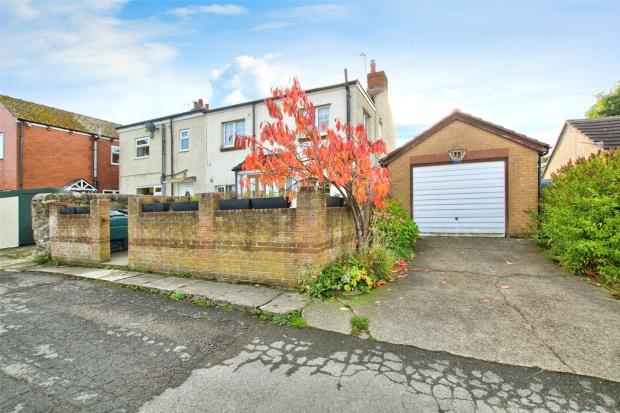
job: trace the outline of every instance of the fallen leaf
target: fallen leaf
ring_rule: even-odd
[[[491,300],[489,299],[484,299],[480,301],[483,304],[487,304],[491,303]]]
[[[509,289],[510,287],[510,285],[499,285],[498,288],[503,289]]]
[[[514,264],[512,262],[508,261],[506,261],[506,264],[510,265]]]
[[[440,281],[441,286],[442,285],[446,285],[447,283],[447,281]]]
[[[340,307],[340,310],[347,311],[348,311],[348,308],[346,307]]]

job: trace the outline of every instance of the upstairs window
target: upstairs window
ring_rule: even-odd
[[[370,116],[365,112],[364,111],[363,117],[364,127],[367,134],[368,138],[370,138]]]
[[[119,165],[120,159],[120,147],[118,146],[111,146],[111,164],[114,165]]]
[[[189,129],[185,129],[180,131],[180,150],[181,152],[185,151],[189,151],[190,147],[190,133]]]
[[[328,106],[316,107],[316,125],[321,135],[325,135],[330,126],[329,120],[330,116],[330,107]]]
[[[235,146],[235,141],[237,136],[241,136],[245,135],[245,120],[240,120],[238,121],[228,122],[223,124],[223,139],[222,146],[225,148],[231,148]]]
[[[135,146],[135,158],[137,159],[149,157],[150,153],[150,138],[148,137],[143,137],[145,138],[140,138],[136,139]]]

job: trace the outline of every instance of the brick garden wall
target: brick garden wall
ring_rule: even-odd
[[[161,272],[179,271],[213,279],[236,282],[249,282],[292,287],[298,283],[297,273],[308,262],[318,268],[353,249],[354,224],[348,208],[326,208],[324,194],[309,190],[302,190],[298,196],[296,208],[259,210],[219,210],[217,194],[203,194],[199,202],[199,211],[175,212],[142,212],[141,203],[152,202],[154,197],[131,197],[129,205],[129,264],[131,268]]]
[[[65,202],[54,203],[50,208],[50,247],[51,257],[67,263],[92,264],[101,263],[110,259],[109,229],[109,207],[110,201],[106,199],[94,199],[89,201],[90,209],[90,214],[61,214],[60,209],[65,206],[75,206],[75,203]]]

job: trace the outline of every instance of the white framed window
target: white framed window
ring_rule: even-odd
[[[157,186],[136,187],[136,194],[139,195],[162,195],[162,189],[161,185],[157,185]]]
[[[120,147],[118,146],[111,146],[111,165],[119,165],[120,159]]]
[[[217,193],[228,193],[235,192],[235,185],[216,185],[215,188]]]
[[[364,111],[363,116],[364,127],[368,137],[370,138],[370,115],[369,115],[365,112]]]
[[[103,191],[102,189],[102,193],[105,194],[119,194],[119,191],[117,190],[104,189]]]
[[[179,142],[180,148],[180,152],[189,151],[190,147],[190,133],[189,129],[185,129],[180,131],[180,137]]]
[[[135,142],[135,158],[138,159],[145,158],[150,156],[150,139],[149,137],[145,137],[143,138],[137,138]]]
[[[222,147],[226,148],[230,148],[235,146],[235,137],[245,135],[245,120],[237,120],[239,121],[228,122],[223,124],[223,138]]]
[[[4,155],[4,133],[0,133],[0,159],[3,159]]]
[[[316,125],[321,135],[325,135],[330,126],[330,106],[322,106],[316,108]]]

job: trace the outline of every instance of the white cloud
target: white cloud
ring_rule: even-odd
[[[390,90],[390,104],[392,108],[395,123],[406,125],[429,125],[434,123],[448,115],[457,108],[466,112],[465,108],[461,107],[455,102],[451,102],[437,98],[432,98],[420,93],[395,90]]]
[[[251,31],[257,31],[272,30],[286,28],[292,26],[292,23],[284,22],[271,22],[269,23],[264,23],[253,26],[250,30]]]
[[[284,20],[297,20],[313,22],[345,18],[351,15],[352,10],[340,4],[312,4],[314,5],[301,6],[283,9],[272,12],[268,15]]]
[[[285,85],[290,81],[295,72],[290,68],[283,65],[269,63],[281,55],[277,53],[271,53],[260,58],[244,55],[239,56],[230,64],[212,71],[210,78],[213,94],[210,101],[216,106],[220,106],[234,104],[249,100],[265,97],[269,95],[272,87]]]
[[[171,10],[170,13],[184,18],[192,15],[203,14],[232,15],[245,14],[248,10],[244,7],[233,4],[226,4],[222,5],[216,4],[200,6],[195,5],[182,7]]]

